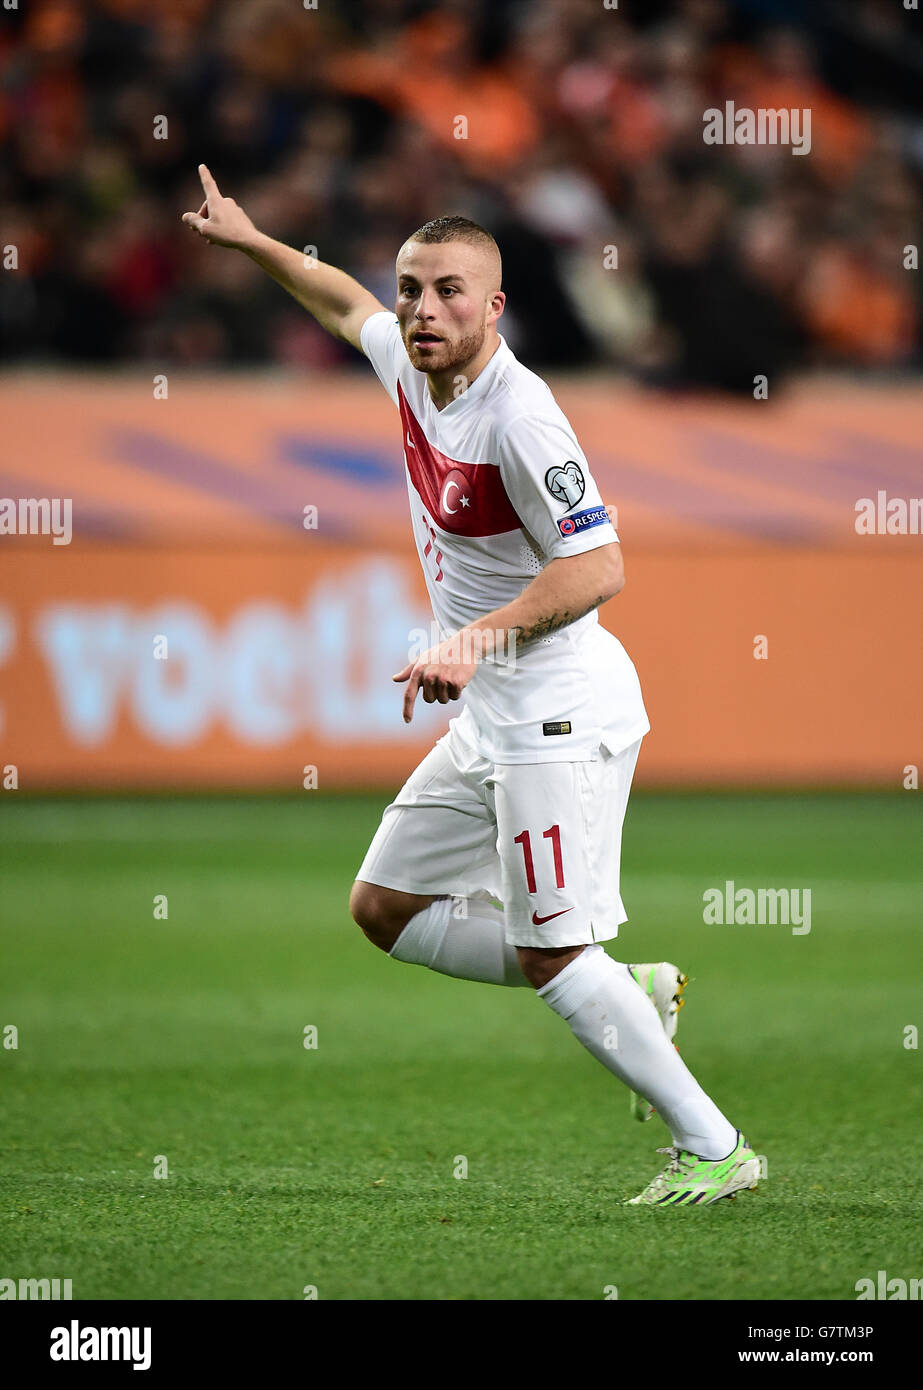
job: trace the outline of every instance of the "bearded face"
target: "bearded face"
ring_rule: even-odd
[[[410,241],[403,246],[397,260],[398,292],[395,310],[410,362],[419,371],[447,376],[461,372],[482,351],[490,328],[502,310],[503,298],[499,291],[499,265],[496,256],[476,245],[459,241],[432,244]]]

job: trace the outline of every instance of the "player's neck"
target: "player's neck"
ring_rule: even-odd
[[[440,411],[450,404],[468,389],[486,367],[500,345],[499,335],[495,334],[492,340],[488,338],[478,353],[467,362],[439,372],[426,373],[430,395],[436,410]]]

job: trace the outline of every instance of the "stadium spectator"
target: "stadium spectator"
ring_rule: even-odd
[[[34,0],[5,16],[0,38],[0,240],[17,251],[18,267],[0,278],[1,353],[5,361],[287,363],[323,370],[352,363],[353,355],[322,338],[247,267],[201,270],[179,223],[201,160],[266,231],[345,267],[385,300],[392,297],[393,256],[407,232],[440,213],[458,212],[490,225],[504,250],[509,307],[503,326],[517,354],[538,367],[606,364],[653,382],[744,390],[756,371],[782,374],[802,364],[884,370],[919,365],[918,283],[904,267],[904,247],[918,241],[923,134],[913,47],[900,43],[911,16],[868,0],[835,24],[776,22],[776,7],[756,0],[666,0],[608,10],[594,0],[440,0],[348,0],[312,11],[280,0],[163,0]],[[782,146],[704,145],[703,112],[728,100],[753,109],[807,107],[812,113],[812,153],[799,159]]]

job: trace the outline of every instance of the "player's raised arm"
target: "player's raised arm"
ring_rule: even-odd
[[[223,197],[206,166],[199,165],[205,200],[197,213],[185,212],[181,218],[209,243],[242,251],[271,276],[309,312],[325,330],[361,350],[360,329],[367,318],[385,307],[371,293],[345,272],[274,240],[258,230],[243,209],[231,198]]]

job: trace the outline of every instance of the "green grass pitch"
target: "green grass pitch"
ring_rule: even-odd
[[[346,913],[348,890],[386,796],[28,800],[8,791],[0,804],[0,1149],[0,1277],[72,1278],[74,1298],[301,1299],[312,1286],[320,1299],[602,1300],[614,1285],[620,1299],[852,1299],[862,1276],[920,1277],[922,1052],[904,1044],[923,1023],[920,832],[917,795],[640,795],[632,797],[625,836],[622,888],[631,919],[609,951],[621,960],[673,959],[692,977],[678,1038],[688,1064],[769,1165],[759,1192],[711,1207],[670,1212],[622,1207],[663,1164],[664,1125],[630,1120],[627,1094],[530,992],[458,982],[391,961],[367,944]],[[812,888],[812,929],[703,924],[702,892],[731,879],[739,886]],[[166,894],[168,919],[154,917],[154,898]],[[305,1048],[305,1028],[317,1028],[317,1048]]]

